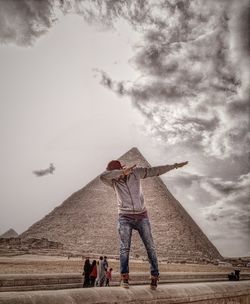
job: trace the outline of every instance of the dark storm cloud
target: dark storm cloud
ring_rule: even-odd
[[[250,233],[250,205],[249,201],[250,195],[250,173],[248,174],[242,175],[235,181],[227,181],[217,178],[210,178],[206,179],[201,182],[201,186],[208,192],[213,194],[215,198],[214,202],[210,206],[203,209],[204,216],[209,220],[218,221],[218,220],[222,221],[222,219],[229,228],[236,228],[244,233]]]
[[[233,181],[224,181],[220,178],[218,178],[210,179],[209,182],[210,186],[219,193],[225,196],[229,195],[233,193],[235,194],[243,191],[244,192],[246,191],[248,186],[250,186],[249,177],[249,175],[242,175],[244,176],[240,176],[237,183],[236,183]]]
[[[143,0],[134,1],[110,0],[105,1],[95,0],[23,0],[0,0],[0,42],[5,43],[13,43],[22,46],[27,46],[32,44],[39,37],[47,32],[56,20],[56,15],[60,12],[64,14],[71,13],[75,13],[82,16],[88,23],[98,24],[102,27],[112,27],[118,18],[123,18],[127,20],[135,27],[140,27],[140,26],[150,22],[148,15],[148,2]]]
[[[45,0],[41,1],[35,0],[0,0],[0,42],[5,43],[14,43],[18,45],[24,46],[32,44],[34,40],[42,35],[47,32],[52,25],[55,20],[54,9],[54,0]]]
[[[159,101],[163,101],[167,103],[179,102],[183,96],[189,97],[193,96],[193,94],[187,87],[183,86],[177,86],[173,84],[158,80],[144,85],[139,85],[135,86],[128,91],[127,94],[131,96],[135,103],[138,102],[142,102],[151,101],[153,100],[157,102]]]
[[[223,238],[225,232],[231,229],[236,229],[239,235],[241,233],[245,235],[250,233],[250,204],[249,200],[250,196],[250,173],[239,176],[236,180],[231,180],[206,176],[204,175],[185,172],[179,172],[179,174],[166,182],[169,183],[175,188],[181,188],[183,192],[189,193],[194,195],[193,189],[195,189],[195,185],[199,185],[200,189],[202,189],[204,193],[200,193],[203,202],[199,208],[201,209],[203,218],[211,222],[219,223],[224,230],[220,237]]]
[[[101,74],[102,78],[101,76],[101,81],[100,83],[104,86],[108,88],[113,90],[114,85],[114,81],[104,72],[102,72]],[[95,71],[98,72],[98,70]]]
[[[198,130],[200,131],[205,130],[215,130],[217,127],[219,123],[219,119],[215,116],[214,118],[210,119],[193,117],[189,116],[191,117],[185,117],[182,119],[177,120],[178,123],[185,125],[190,124],[194,126],[196,125]]]
[[[152,8],[148,13],[152,22],[144,34],[144,40],[138,44],[136,52],[132,62],[137,69],[143,73],[140,80],[132,84],[125,81],[117,83],[109,76],[105,75],[113,85],[109,88],[119,94],[117,87],[122,86],[122,94],[130,96],[134,104],[145,117],[153,135],[167,144],[176,144],[184,142],[189,145],[193,145],[203,153],[221,158],[244,155],[248,149],[249,143],[248,129],[249,125],[249,98],[246,98],[246,88],[250,86],[243,63],[248,56],[247,46],[250,39],[243,39],[247,35],[248,21],[248,2],[244,0],[240,3],[236,1],[202,2],[204,1],[193,1],[159,1],[158,4],[150,2]],[[242,73],[238,71],[241,65]],[[240,40],[236,48],[236,41]]]
[[[152,75],[162,77],[167,76],[173,72],[176,71],[179,65],[176,58],[170,58],[167,60],[165,60],[167,55],[169,55],[176,46],[170,48],[169,44],[165,41],[165,37],[166,38],[162,32],[158,30],[152,30],[145,34],[145,40],[148,44],[148,48],[146,47],[140,50],[135,57],[134,61],[137,67],[144,72],[148,73]]]
[[[249,33],[250,25],[250,0],[243,0],[240,5],[235,1],[232,7],[231,18],[229,24],[231,31],[230,44],[232,52],[232,60],[239,66],[242,85],[239,92],[242,98],[242,99],[246,99],[249,104],[250,80],[249,82],[250,74],[250,37]]]
[[[97,76],[100,76],[100,83],[105,87],[113,91],[119,95],[121,96],[127,94],[128,94],[127,88],[124,86],[123,82],[116,82],[111,79],[106,73],[102,71],[97,69],[93,69]]]
[[[188,188],[191,187],[194,182],[200,182],[200,181],[202,178],[202,176],[195,174],[193,174],[185,172],[181,172],[181,173],[177,175],[174,179],[176,185],[177,184],[179,188],[186,187]]]
[[[65,13],[72,12],[82,15],[85,20],[105,26],[114,26],[117,18],[123,18],[144,34],[144,40],[138,43],[135,56],[132,60],[134,65],[142,74],[141,80],[134,83],[113,81],[111,76],[103,73],[101,83],[118,94],[130,96],[134,104],[148,119],[147,124],[151,126],[152,134],[168,144],[177,144],[184,141],[189,145],[193,144],[204,153],[221,158],[243,154],[249,144],[247,132],[249,121],[247,114],[249,110],[249,70],[246,66],[249,62],[249,37],[247,33],[249,26],[249,1],[217,1],[206,2],[197,0],[187,1],[115,1],[57,1],[47,0],[43,1],[27,0],[21,2],[16,0],[5,1],[1,0],[1,21],[0,40],[6,42],[14,42],[21,45],[29,44],[48,30],[55,20],[54,15],[55,8],[60,9]],[[235,150],[235,143],[240,149]],[[157,111],[158,103],[162,103]],[[210,121],[214,125],[209,128]],[[239,120],[243,121],[239,127]]]
[[[65,13],[68,12],[73,12],[78,14],[82,16],[87,22],[91,23],[98,24],[102,27],[112,27],[118,18],[122,18],[126,20],[131,23],[135,27],[140,26],[150,22],[148,15],[148,1],[144,0],[132,1],[134,0],[108,0],[104,1],[96,0],[61,0],[62,9]]]
[[[153,101],[151,100],[162,102],[160,101],[169,102],[178,102],[185,92],[185,95],[188,95],[187,88],[183,87],[176,87],[171,84],[161,83],[160,80],[158,82],[150,83],[147,87],[147,84],[134,86],[131,89],[128,82],[117,82],[112,79],[108,74],[103,71],[95,70],[100,76],[100,82],[101,84],[119,95],[126,95],[131,96],[132,100],[134,100],[135,105],[140,102]],[[166,100],[166,96],[169,98]]]
[[[147,131],[168,145],[185,143],[205,154],[219,158],[224,158],[244,155],[249,149],[249,81],[250,77],[249,60],[250,55],[249,20],[250,5],[249,0],[212,1],[192,0],[188,1],[166,0],[153,1],[111,0],[106,1],[60,0],[46,0],[42,1],[30,0],[0,0],[0,40],[5,43],[12,42],[21,45],[28,45],[48,30],[55,20],[53,11],[60,10],[65,13],[78,13],[87,21],[104,26],[115,26],[118,19],[122,18],[126,20],[143,34],[143,40],[138,41],[135,51],[135,56],[130,60],[142,74],[139,80],[133,83],[126,81],[117,82],[104,72],[101,72],[101,83],[121,96],[126,95],[130,96],[134,104],[147,119]]]

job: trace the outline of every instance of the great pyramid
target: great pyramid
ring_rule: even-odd
[[[42,219],[34,224],[20,236],[23,238],[46,238],[50,240],[63,243],[66,250],[73,250],[85,253],[115,255],[119,255],[119,246],[117,228],[117,208],[115,196],[112,188],[103,184],[98,176],[93,180],[81,189],[73,194],[60,205]],[[157,251],[159,257],[170,260],[213,260],[222,258],[218,251],[182,206],[171,194],[159,176],[142,180],[142,185],[149,216],[151,220],[152,231]],[[128,165],[137,164],[137,166],[150,166],[137,148],[133,148],[118,159]],[[135,231],[132,238],[131,256],[146,256],[146,252],[142,243]]]

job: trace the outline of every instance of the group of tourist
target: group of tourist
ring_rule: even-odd
[[[86,258],[85,261],[83,269],[83,277],[84,275],[83,287],[92,287],[99,286],[97,287],[109,286],[110,281],[112,277],[112,268],[109,268],[107,258],[106,256],[100,256],[99,261],[93,260],[91,264],[89,258]]]

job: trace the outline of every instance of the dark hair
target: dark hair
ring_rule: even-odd
[[[91,273],[94,267],[95,265],[96,267],[96,260],[93,260],[93,261],[90,268],[90,271]]]
[[[123,167],[120,162],[121,161],[115,160],[113,160],[109,162],[106,169],[109,171],[115,170],[119,170],[123,169]]]
[[[86,258],[84,265],[90,265],[90,261],[89,258]]]
[[[103,256],[99,256],[101,257],[98,259],[103,260]]]

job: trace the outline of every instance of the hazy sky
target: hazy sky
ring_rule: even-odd
[[[152,165],[171,164],[175,162],[189,160],[189,166],[162,176],[170,190],[196,221],[224,256],[250,256],[250,226],[249,117],[250,67],[249,30],[250,1],[161,0],[155,1],[112,1],[0,0],[0,128],[2,169],[0,173],[1,190],[0,197],[0,234],[13,227],[19,234],[60,204],[71,194],[101,173],[109,160],[119,157],[135,145]],[[53,175],[37,177],[31,171],[47,168],[52,161],[56,168]]]

